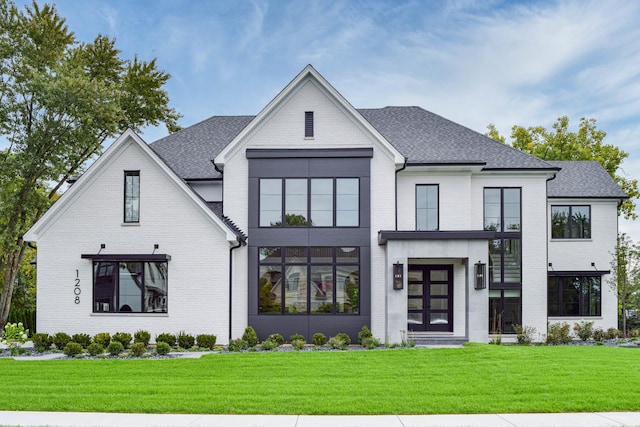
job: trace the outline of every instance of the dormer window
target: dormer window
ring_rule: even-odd
[[[305,113],[305,138],[313,138],[314,136],[314,112],[312,111],[308,111],[306,112]]]

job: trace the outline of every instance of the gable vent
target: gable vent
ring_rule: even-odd
[[[314,114],[312,111],[308,111],[306,112],[305,113],[305,138],[310,138],[314,136]]]

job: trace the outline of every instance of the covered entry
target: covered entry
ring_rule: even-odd
[[[453,332],[453,265],[409,265],[408,272],[408,311],[407,315],[409,331],[430,331]]]

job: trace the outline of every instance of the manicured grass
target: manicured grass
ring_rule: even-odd
[[[377,351],[244,353],[208,355],[200,359],[15,361],[0,358],[0,410],[137,412],[165,413],[294,414],[403,414],[613,411],[640,411],[640,349],[602,347],[531,347],[474,345],[460,349],[414,349]]]

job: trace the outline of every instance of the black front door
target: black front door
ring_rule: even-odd
[[[408,271],[408,330],[415,331],[436,331],[453,332],[453,265],[410,265]]]

